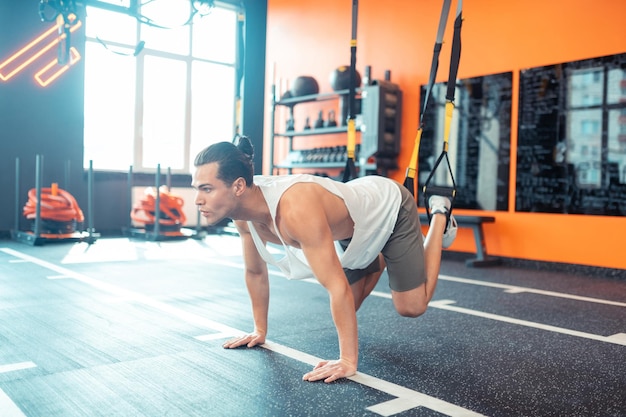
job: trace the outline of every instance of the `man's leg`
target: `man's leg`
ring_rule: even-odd
[[[355,311],[358,311],[362,303],[372,291],[377,284],[384,270],[385,266],[383,255],[379,253],[378,259],[380,266],[379,270],[368,274],[358,281],[352,284],[351,285],[355,306]]]
[[[433,296],[438,280],[441,262],[442,247],[445,233],[447,247],[451,244],[456,234],[456,227],[455,222],[451,218],[451,225],[446,232],[447,216],[451,206],[450,200],[444,197],[437,196],[433,196],[430,201],[431,213],[431,221],[427,235],[425,239],[423,251],[424,255],[424,268],[426,281],[417,288],[407,291],[392,291],[392,299],[395,307],[399,314],[409,317],[417,317],[425,312],[429,303]],[[419,229],[418,233],[422,233]]]
[[[452,217],[448,218],[451,207],[451,203],[448,198],[439,196],[432,196],[429,201],[429,205],[431,209],[431,221],[427,235],[424,243],[425,265],[427,278],[425,291],[428,303],[432,299],[438,279],[441,263],[442,249],[450,246],[455,238],[457,229],[456,220]]]
[[[432,215],[429,229],[424,242],[424,252],[425,268],[427,279],[424,290],[425,292],[426,303],[430,302],[434,293],[438,280],[441,262],[443,237],[447,220],[445,213],[438,213]]]

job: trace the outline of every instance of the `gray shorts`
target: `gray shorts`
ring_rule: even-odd
[[[426,282],[423,242],[423,237],[415,200],[409,191],[403,185],[396,183],[401,191],[402,201],[393,233],[381,251],[385,260],[389,277],[389,285],[392,290],[400,292],[414,289]],[[367,268],[358,270],[343,269],[351,285],[369,274],[380,270],[380,264],[377,257]],[[349,243],[349,239],[340,242],[345,249]]]

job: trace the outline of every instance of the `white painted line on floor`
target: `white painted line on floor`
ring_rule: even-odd
[[[14,259],[7,261],[10,263],[24,263],[29,262],[29,261],[21,259]]]
[[[626,345],[626,336],[622,333],[612,336],[603,336],[556,327],[539,323],[522,320],[512,318],[449,305],[455,301],[443,300],[428,303],[430,307],[449,310],[459,313],[472,315],[494,320],[565,334],[572,336],[581,337],[598,341],[622,345]],[[622,303],[613,301],[579,296],[563,293],[540,290],[525,287],[521,287],[449,276],[445,275],[441,275],[439,279],[475,285],[485,286],[504,289],[506,292],[515,293],[521,293],[525,292],[570,299],[626,307],[626,303]],[[390,299],[392,294],[378,291],[372,291],[370,295]],[[218,264],[243,269],[243,265],[232,262],[217,261]],[[316,278],[302,279],[301,281],[320,285]],[[270,270],[268,273],[279,276],[285,276],[280,272],[275,272]]]
[[[21,410],[8,396],[1,388],[0,391],[0,411],[2,411],[2,417],[27,417]]]
[[[132,302],[132,300],[126,298],[113,296],[111,297],[107,297],[103,298],[103,301],[107,303],[115,304],[126,303]]]
[[[235,335],[243,335],[245,332],[197,315],[179,309],[139,293],[134,292],[87,276],[67,269],[9,248],[0,248],[1,251],[16,257],[30,261],[43,267],[68,276],[93,287],[121,297],[126,297],[197,326],[207,328],[220,333]],[[355,376],[349,378],[353,381],[384,392],[399,398],[405,398],[424,407],[431,408],[445,415],[453,417],[478,417],[482,415],[413,390],[358,372]],[[269,341],[262,347],[314,366],[323,359]]]
[[[0,387],[0,409],[2,417],[25,417],[25,414],[21,410]],[[28,362],[23,362],[10,364],[0,365],[0,374],[10,372],[27,369],[33,368],[37,366],[36,364],[30,361],[26,361]]]
[[[612,335],[607,337],[607,339],[614,341],[616,341],[616,343],[618,343],[626,345],[626,333],[618,333],[614,335]]]
[[[440,275],[439,279],[442,280],[474,285],[505,289],[505,292],[514,294],[527,292],[547,296],[570,299],[575,300],[596,303],[618,306],[622,307],[626,307],[626,303],[589,297],[551,291],[541,290],[530,288],[490,282],[444,275]]]
[[[33,368],[38,366],[34,363],[29,361],[28,362],[24,362],[2,365],[0,365],[0,374],[14,371],[28,369]]]
[[[95,279],[54,264],[14,250],[9,248],[0,248],[0,250],[11,255],[27,260],[38,265],[74,279],[111,294],[132,301],[141,303],[170,314],[188,322],[203,327],[207,327],[216,331],[228,333],[243,334],[244,333],[214,321],[197,316],[175,308],[144,295]]]
[[[615,306],[626,307],[626,303],[590,297],[581,296],[565,293],[537,289],[526,287],[516,286],[472,279],[457,277],[446,275],[440,275],[438,279],[446,281],[456,282],[473,285],[500,288],[506,292],[511,294],[530,293],[553,297],[555,297]],[[239,269],[243,269],[243,264],[230,261],[214,260],[214,263]],[[279,271],[274,271],[270,269],[268,274],[283,277],[286,275]],[[319,282],[314,278],[300,280],[305,282],[316,283]],[[379,295],[385,293],[378,293]]]
[[[449,300],[438,300],[429,302],[429,307],[442,309],[499,321],[550,331],[599,341],[623,345],[626,345],[626,341],[619,337],[611,336],[607,337],[558,327],[504,316],[479,311],[450,305],[455,303],[455,301]],[[391,299],[391,294],[377,291],[372,291],[371,295]]]
[[[404,398],[397,398],[365,408],[370,411],[378,414],[382,416],[392,416],[400,413],[420,406],[421,405],[417,400]]]
[[[228,261],[219,259],[211,259],[210,263],[234,268],[242,270],[245,269],[243,263],[239,262]],[[284,274],[278,270],[273,270],[275,269],[268,268],[268,275],[273,276],[281,277],[285,278]],[[311,281],[317,282],[313,277]],[[305,279],[302,281],[306,281],[309,279]]]
[[[482,415],[466,409],[444,401],[393,383],[359,372],[357,372],[354,376],[347,378],[353,381],[396,397],[399,402],[391,407],[381,406],[381,404],[388,404],[390,401],[366,408],[384,416],[389,416],[420,406],[428,408],[432,410],[448,416],[458,416],[477,417]],[[271,342],[266,342],[262,347],[291,358],[308,364],[314,366],[319,363],[321,359],[297,350],[278,344]],[[378,413],[376,407],[380,406],[382,413]]]
[[[370,379],[377,379],[368,375],[357,373],[352,379],[365,385],[374,386],[379,390],[398,397],[399,402],[393,403],[397,400],[391,400],[384,403],[381,407],[386,414],[382,414],[388,416],[414,408],[417,406],[427,408],[449,416],[476,417],[482,415],[449,403],[447,403],[438,399],[394,384],[383,380],[370,381]],[[372,409],[375,405],[367,408]]]
[[[562,334],[610,343],[612,343],[626,346],[626,339],[622,340],[621,338],[609,336],[609,337],[552,326],[508,317],[479,311],[450,305],[456,303],[451,300],[439,300],[429,302],[429,307],[437,308],[456,312],[475,316],[505,322],[530,327]]]
[[[236,336],[235,334],[231,333],[215,333],[211,334],[195,336],[195,340],[196,339],[200,341],[210,341],[215,340],[232,338]]]
[[[46,278],[50,280],[65,279],[69,279],[72,277],[65,275],[55,275],[51,276],[47,276]]]

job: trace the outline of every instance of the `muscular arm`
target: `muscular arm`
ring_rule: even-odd
[[[336,361],[324,361],[317,365],[314,370],[304,375],[303,379],[311,381],[322,380],[329,382],[352,375],[356,372],[358,360],[358,338],[356,314],[354,306],[353,295],[338,257],[335,247],[332,233],[327,216],[328,207],[314,195],[301,194],[291,195],[292,199],[286,194],[281,201],[280,209],[281,215],[281,230],[291,239],[299,244],[317,279],[328,290],[331,314],[337,330],[340,354],[340,359]]]
[[[250,232],[246,223],[237,221],[235,223],[242,239],[243,254],[243,258],[245,266],[245,280],[251,302],[254,322],[254,333],[230,340],[223,345],[226,348],[234,348],[245,345],[251,347],[264,343],[266,337],[268,326],[269,285],[267,265],[260,256],[252,239]]]

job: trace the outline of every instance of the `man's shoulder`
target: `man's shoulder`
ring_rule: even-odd
[[[379,175],[364,175],[366,176],[359,177],[348,182],[348,184],[362,184],[375,183],[380,184],[391,185],[397,183],[393,179]]]
[[[327,177],[323,177],[310,174],[291,174],[289,175],[277,175],[273,176],[267,175],[260,175],[254,176],[254,184],[261,187],[281,187],[286,189],[296,184],[326,184],[328,187],[328,183],[340,183]]]

